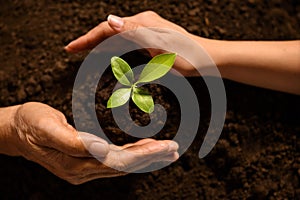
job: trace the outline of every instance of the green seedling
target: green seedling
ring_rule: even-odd
[[[128,87],[119,89],[113,92],[107,103],[107,108],[111,108],[118,107],[123,105],[131,98],[136,105],[143,111],[147,113],[153,112],[154,108],[154,102],[151,94],[136,85],[140,83],[148,83],[155,80],[160,78],[166,74],[172,67],[175,61],[176,57],[176,53],[168,53],[166,54],[161,54],[154,57],[147,63],[140,75],[139,79],[134,83],[134,74],[131,68],[126,61],[120,58],[115,56],[111,58],[111,65],[113,73],[117,80],[123,85]]]

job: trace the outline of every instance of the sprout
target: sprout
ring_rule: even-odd
[[[140,75],[138,81],[134,82],[134,74],[131,68],[126,61],[120,58],[115,56],[111,58],[111,65],[113,73],[116,78],[121,84],[125,86],[130,86],[125,88],[121,88],[113,92],[107,103],[107,108],[112,108],[124,105],[131,97],[134,103],[144,112],[149,113],[153,112],[154,108],[154,102],[151,94],[136,85],[139,83],[147,83],[155,80],[160,78],[166,74],[172,67],[175,61],[176,57],[176,53],[168,53],[166,54],[161,54],[154,57],[147,63]]]

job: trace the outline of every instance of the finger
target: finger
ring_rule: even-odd
[[[107,21],[101,23],[97,26],[84,35],[75,40],[68,44],[65,48],[65,50],[72,53],[76,53],[82,51],[94,48],[96,46],[101,42],[107,38],[117,33],[116,31],[109,26]]]
[[[129,154],[130,153],[134,155],[147,156],[147,155],[162,154],[177,151],[178,149],[178,145],[175,141],[169,140],[157,140],[148,139],[144,140],[141,140],[133,145],[125,149],[122,151]]]
[[[73,178],[77,185],[88,181],[94,180],[99,178],[112,177],[120,176],[128,174],[125,172],[113,169],[102,164],[92,159],[90,159],[83,161],[85,162],[79,166],[82,166],[86,170],[79,173],[77,173],[77,176]],[[173,162],[179,158],[178,152],[174,152],[169,154],[162,158],[159,162],[165,162],[166,164],[167,165]],[[133,172],[144,168],[152,164],[154,162],[151,160],[147,160],[142,163],[127,170],[128,171]],[[74,163],[73,158],[71,158],[70,163]]]
[[[144,27],[138,23],[131,21],[130,22],[130,17],[128,18],[123,18],[113,15],[109,15],[107,19],[107,21],[110,27],[118,33],[127,32],[124,34],[122,34],[122,38],[123,36],[124,38],[135,42],[141,45],[142,41],[146,39],[148,39],[145,34],[146,33],[141,34],[138,32],[137,31],[138,29]]]
[[[127,170],[126,168],[126,172],[134,172],[138,170],[142,169],[149,166],[150,165],[154,163],[165,163],[167,162],[168,164],[163,166],[166,166],[171,163],[175,161],[179,158],[179,156],[178,152],[172,152],[162,156],[164,155],[158,155],[154,156],[150,159],[142,160],[144,161],[133,163]]]
[[[68,181],[73,184],[78,184],[92,180],[97,178],[112,177],[124,175],[125,173],[111,168],[103,164],[97,160],[93,158],[88,158],[84,157],[80,158],[70,156],[61,152],[43,147],[37,147],[33,151],[36,153],[28,159],[38,163],[44,167],[57,176],[63,179]]]
[[[129,143],[122,146],[121,149],[124,149],[130,147],[134,145],[142,145],[156,140],[153,139],[148,138],[140,140],[135,143]]]
[[[122,33],[122,37],[135,43],[139,45],[144,48],[146,48],[150,47],[156,49],[154,54],[150,51],[151,56],[152,55],[157,55],[160,51],[160,49],[164,49],[168,43],[165,38],[171,37],[171,33],[170,30],[163,28],[157,28],[150,26],[146,27],[141,24],[134,21],[135,16],[126,18],[121,18],[117,16],[113,15],[109,15],[107,21],[110,27],[113,29],[118,33]]]
[[[125,172],[119,171],[118,170],[110,169],[113,171],[110,173],[106,173],[98,172],[86,175],[83,177],[82,177],[78,180],[77,180],[75,184],[77,185],[80,184],[97,179],[102,178],[109,178],[114,177],[123,176],[129,173]]]
[[[161,161],[164,161],[173,162],[179,159],[179,153],[178,152],[174,152],[172,153],[171,153],[161,158]]]
[[[125,175],[130,172],[134,172],[145,168],[149,166],[154,163],[153,160],[147,160],[142,163],[137,164],[126,170],[126,172],[115,170],[109,171],[109,173],[104,173],[106,174],[101,173],[100,171],[92,174],[90,174],[81,179],[81,183],[92,180],[105,177],[109,177],[120,176]],[[177,160],[179,158],[179,154],[177,152],[173,152],[159,159],[160,160],[155,163],[159,162],[163,162],[165,163],[164,166],[166,166]]]
[[[115,15],[110,15],[107,17],[107,21],[109,25],[109,26],[117,32],[119,33],[121,32],[135,30],[141,27],[138,23],[132,22],[128,20],[125,20],[129,18],[122,18]]]
[[[146,161],[149,162],[159,162],[164,160],[167,156],[169,160],[170,156],[177,152],[178,148],[178,144],[176,142],[168,140],[160,141],[158,141],[154,140],[149,142],[142,144],[138,146],[133,146],[129,148],[125,149],[125,150],[124,154],[128,153],[122,158],[127,159],[123,162],[127,161],[128,163],[128,168],[131,167],[137,166]]]
[[[128,149],[128,148],[133,146],[142,145],[156,140],[148,138],[147,138],[145,139],[139,140],[138,142],[134,143],[129,143],[122,146],[110,145],[110,149],[115,151],[119,151],[124,149]]]
[[[95,157],[104,157],[108,154],[109,150],[109,146],[107,142],[103,139],[96,136],[95,135],[84,132],[78,132],[78,134],[85,147],[89,152],[89,153]]]
[[[96,27],[91,30],[86,34],[73,41],[65,47],[66,51],[74,53],[94,48],[95,46],[107,38],[119,32],[115,29],[114,29],[109,26],[107,21],[101,23]],[[129,20],[133,21],[137,23],[141,20],[145,22],[145,23],[151,19],[150,22],[152,20],[156,20],[158,16],[155,12],[146,11],[130,17],[124,17],[125,20]]]
[[[114,177],[123,176],[129,173],[122,172],[115,170],[116,172],[112,174],[107,174],[97,173],[89,174],[81,178],[76,180],[77,181],[68,181],[71,183],[75,185],[83,184],[84,183],[94,180],[102,178],[110,178]]]
[[[177,142],[165,140],[167,141],[154,141],[156,140],[149,142],[142,145],[134,145],[128,148],[118,151],[110,151],[106,159],[107,160],[102,160],[104,164],[105,164],[121,171],[129,172],[127,170],[140,165],[144,163],[145,161],[149,161],[151,163],[160,161],[160,157],[163,157],[170,153],[175,152],[176,152],[178,148],[178,144],[176,143]]]
[[[117,176],[124,175],[130,172],[136,171],[144,168],[155,162],[172,162],[178,159],[179,156],[177,152],[171,152],[178,149],[178,145],[171,141],[162,141],[163,144],[167,144],[168,148],[167,152],[172,151],[164,155],[158,154],[153,154],[151,157],[152,159],[145,159],[141,159],[137,158],[132,164],[132,165],[125,170],[120,170],[115,166],[112,168],[103,164],[99,163],[100,162],[93,159],[87,159],[85,163],[78,165],[84,167],[78,170],[75,166],[77,165],[72,164],[72,171],[78,171],[81,173],[77,173],[76,180],[77,184],[79,184],[87,181],[105,177],[112,177]],[[145,139],[138,142],[141,145],[149,145],[154,146],[153,142],[154,143],[161,143],[152,139]],[[70,158],[66,157],[69,159],[68,163],[73,163],[80,162],[80,158]],[[113,157],[114,161],[118,163],[118,164],[123,162],[115,159],[119,157]],[[109,154],[106,160],[112,159],[112,154]],[[138,149],[137,145],[136,147],[131,147],[130,150],[134,150]],[[79,174],[83,174],[80,177]]]

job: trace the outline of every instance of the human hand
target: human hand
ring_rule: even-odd
[[[68,124],[64,115],[59,111],[44,104],[32,102],[21,105],[15,112],[13,122],[11,124],[13,132],[6,139],[5,144],[14,145],[15,152],[6,153],[12,155],[20,155],[43,166],[54,174],[67,181],[73,184],[80,184],[97,178],[118,176],[144,168],[154,162],[167,161],[174,161],[179,157],[177,151],[178,147],[177,143],[170,141],[158,141],[150,139],[144,139],[132,144],[128,144],[121,146],[110,145],[104,140],[94,135],[82,132],[77,132],[72,126]],[[95,157],[103,161],[103,163],[99,162]],[[113,169],[107,166],[111,166],[115,169]],[[0,133],[0,141],[1,139],[1,131]]]
[[[97,26],[84,35],[69,43],[65,48],[68,52],[75,53],[79,52],[93,48],[106,39],[114,35],[125,31],[134,30],[140,27],[146,27],[167,28],[179,32],[189,37],[189,33],[183,28],[161,17],[153,11],[146,11],[129,17],[125,17],[121,18],[113,15],[109,15],[107,21],[102,22]],[[147,37],[142,39],[148,39]]]
[[[169,45],[176,44],[176,45],[186,49],[186,51],[192,52],[194,53],[190,46],[186,44],[186,37],[187,38],[201,44],[208,51],[212,45],[207,45],[209,39],[198,37],[189,33],[183,28],[161,17],[153,11],[146,11],[130,17],[121,18],[113,15],[109,15],[107,21],[101,23],[86,34],[73,41],[65,47],[66,51],[75,53],[93,48],[107,38],[116,34],[128,31],[131,31],[130,36],[125,38],[133,41],[142,46],[158,46],[158,48],[147,49],[151,56],[153,56],[164,53],[164,48]],[[194,66],[178,55],[174,65],[174,68],[184,76],[190,76],[199,75]],[[175,31],[179,32],[185,39],[177,40],[179,39],[171,34]],[[134,31],[144,27],[145,28],[159,28],[156,32],[155,29],[151,29],[139,32]]]

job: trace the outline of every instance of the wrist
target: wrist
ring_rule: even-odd
[[[197,42],[200,46],[204,48],[204,49],[214,62],[219,70],[221,74],[222,77],[226,77],[225,68],[226,70],[226,65],[227,61],[226,60],[227,58],[226,53],[224,49],[225,46],[228,41],[224,41],[211,39],[201,37],[191,34],[190,33],[190,38]]]
[[[18,146],[17,144],[19,140],[18,138],[18,134],[15,127],[15,116],[20,106],[21,105],[16,105],[18,106],[13,106],[2,108],[0,108],[0,153],[13,156],[17,156],[20,155],[18,150]]]

